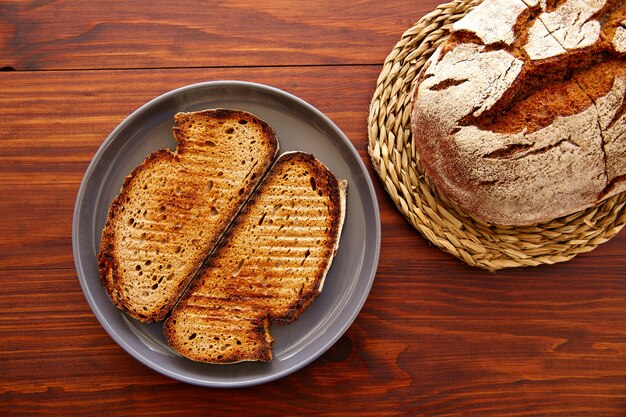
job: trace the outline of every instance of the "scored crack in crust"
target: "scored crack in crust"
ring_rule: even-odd
[[[100,276],[105,289],[116,306],[140,321],[150,322],[163,320],[233,219],[271,165],[278,151],[278,141],[271,127],[253,115],[240,111],[217,109],[175,115],[174,135],[177,142],[176,151],[160,150],[153,153],[125,179],[120,193],[112,203],[104,230],[98,257]]]
[[[338,246],[345,215],[347,183],[339,180],[314,156],[301,152],[291,152],[280,157],[229,229],[221,242],[197,275],[164,324],[164,333],[171,347],[189,359],[213,363],[232,363],[244,361],[267,361],[272,360],[270,324],[286,325],[296,319],[320,292]]]
[[[626,109],[624,97],[626,90],[626,28],[626,6],[622,0],[486,0],[454,25],[450,38],[433,54],[419,75],[413,95],[412,132],[417,152],[427,174],[444,194],[468,213],[491,223],[521,225],[545,221],[589,207],[608,197],[626,189]]]

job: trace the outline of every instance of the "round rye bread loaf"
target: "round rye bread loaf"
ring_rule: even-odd
[[[443,193],[465,211],[487,222],[506,225],[526,225],[546,221],[590,207],[626,188],[626,0],[486,0],[453,26],[450,38],[439,47],[424,66],[416,81],[412,99],[411,127],[415,146],[426,173]]]

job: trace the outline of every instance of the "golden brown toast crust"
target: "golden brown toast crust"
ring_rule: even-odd
[[[164,324],[164,333],[171,347],[192,360],[214,363],[231,363],[243,361],[269,361],[272,357],[269,324],[284,325],[296,319],[320,292],[323,281],[337,249],[345,211],[345,182],[339,182],[328,169],[312,155],[295,151],[280,157],[224,236],[217,248],[209,257]]]
[[[149,322],[163,320],[193,276],[271,165],[278,150],[278,142],[272,128],[261,120],[246,112],[218,109],[192,113],[180,113],[175,116],[174,135],[178,145],[175,151],[159,150],[150,155],[126,177],[119,195],[113,200],[104,230],[98,259],[100,275],[104,287],[116,306],[138,320]]]

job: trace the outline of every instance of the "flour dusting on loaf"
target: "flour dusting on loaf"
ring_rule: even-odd
[[[515,2],[508,0],[494,0],[483,3],[475,9],[467,14],[466,17],[454,24],[454,30],[458,32],[464,30],[474,33],[485,45],[489,45],[501,42],[511,46],[515,39],[514,26],[520,14],[528,9],[524,3],[519,1]],[[509,8],[507,13],[499,12],[504,8]]]
[[[614,47],[618,52],[622,53],[626,53],[626,27],[618,27],[612,41]],[[621,25],[626,26],[626,21],[623,21]]]
[[[626,106],[624,99],[626,88],[626,6],[624,0],[486,0],[453,26],[450,37],[429,59],[419,75],[413,95],[412,123],[413,139],[426,173],[441,191],[468,213],[492,223],[516,225],[531,224],[549,220],[584,209],[626,189]]]

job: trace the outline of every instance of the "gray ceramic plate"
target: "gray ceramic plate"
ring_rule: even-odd
[[[161,373],[182,381],[203,386],[228,387],[252,385],[274,380],[300,369],[321,355],[344,333],[356,317],[367,297],[375,275],[380,247],[380,219],[374,189],[363,162],[350,142],[335,124],[311,105],[292,95],[268,86],[242,82],[225,81],[196,84],[171,91],[142,106],[119,125],[98,150],[86,172],[77,197],[73,222],[73,253],[80,283],[91,308],[104,328],[121,347],[144,364]],[[270,328],[274,339],[273,351],[274,359],[269,363],[243,363],[231,365],[214,365],[193,362],[182,357],[169,348],[163,336],[161,323],[144,324],[127,317],[112,304],[102,287],[98,276],[97,257],[102,229],[105,223],[110,203],[119,191],[125,176],[151,152],[166,147],[172,149],[176,146],[172,136],[173,115],[180,111],[195,111],[210,108],[228,108],[248,111],[268,122],[277,132],[281,151],[301,150],[314,154],[340,178],[348,180],[349,187],[346,219],[338,253],[328,274],[323,291],[297,321],[287,326]]]

